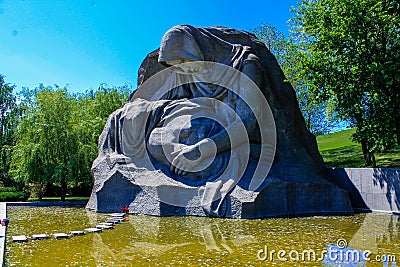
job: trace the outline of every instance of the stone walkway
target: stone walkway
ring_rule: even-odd
[[[5,247],[6,231],[6,227],[0,226],[0,266],[3,266],[4,253]],[[6,218],[6,203],[4,202],[0,202],[0,218]]]

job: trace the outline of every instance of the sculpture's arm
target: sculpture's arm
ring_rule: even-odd
[[[237,147],[248,141],[248,138],[243,133],[241,123],[243,123],[249,136],[254,135],[257,129],[257,121],[253,112],[257,112],[258,108],[251,110],[241,98],[236,101],[235,111],[241,121],[236,121],[227,127],[225,131],[221,131],[215,135],[208,139],[205,139],[199,142],[199,146],[203,146],[206,154],[201,156],[208,157],[213,155],[211,154],[207,154],[211,147],[207,142],[212,142],[216,145],[217,153],[218,154]],[[262,81],[260,68],[255,64],[249,63],[243,67],[242,72],[246,75],[260,88]],[[256,93],[248,88],[239,88],[239,96],[245,99],[254,106],[256,107],[263,104]],[[231,134],[227,135],[229,131]]]

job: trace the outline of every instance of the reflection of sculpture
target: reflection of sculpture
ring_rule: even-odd
[[[131,212],[160,215],[176,215],[183,214],[237,217],[259,217],[300,213],[327,212],[351,212],[346,193],[323,179],[322,162],[313,139],[306,129],[291,87],[283,82],[284,78],[272,56],[255,38],[247,33],[224,28],[198,28],[190,26],[177,26],[168,31],[164,36],[158,53],[149,55],[142,65],[139,74],[140,86],[124,106],[111,115],[100,139],[99,156],[93,165],[95,180],[92,196],[87,207],[101,211],[115,211],[128,204]],[[312,204],[296,213],[296,207],[289,207],[287,199],[280,200],[278,196],[267,196],[266,188],[281,195],[292,182],[306,185],[308,192],[314,195],[316,189],[324,193],[320,198],[313,197]],[[268,117],[268,106],[263,96],[267,97],[277,124],[278,149],[269,179],[263,176],[259,183],[252,187],[252,176],[256,174],[258,166],[268,169],[272,162],[275,137],[274,125],[269,123],[267,128],[259,119],[272,121],[272,115]],[[154,90],[154,94],[146,90],[146,80],[164,67],[172,67],[156,78],[149,90]],[[280,202],[277,207],[280,211],[262,206],[271,200]],[[331,204],[332,197],[340,203]],[[263,140],[262,136],[270,136],[269,140]],[[305,192],[298,192],[303,198]],[[245,210],[246,202],[251,204]],[[266,146],[268,154],[263,153]]]
[[[368,250],[375,254],[379,254],[378,248],[385,244],[389,244],[393,242],[398,238],[398,220],[397,216],[385,214],[375,213],[366,214],[362,223],[360,227],[349,242],[349,247],[354,248],[360,250]],[[392,252],[388,251],[388,253],[394,253]]]

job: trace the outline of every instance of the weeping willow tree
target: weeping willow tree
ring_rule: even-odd
[[[18,125],[15,135],[17,141],[12,158],[11,171],[12,176],[18,181],[40,185],[55,184],[61,187],[61,200],[65,200],[68,188],[78,186],[82,184],[92,184],[92,179],[90,169],[93,161],[97,155],[97,141],[109,114],[124,104],[129,92],[129,88],[112,88],[102,87],[96,92],[90,91],[85,94],[72,95],[64,88],[54,88],[41,86],[35,89],[32,99],[26,107],[21,120]]]
[[[18,106],[16,102],[16,98],[13,92],[16,87],[5,82],[4,76],[0,75],[0,184],[3,186],[13,186],[14,184],[12,179],[9,174],[9,170],[10,166],[13,148],[15,141],[14,136],[14,132],[18,119],[19,112],[18,111]]]

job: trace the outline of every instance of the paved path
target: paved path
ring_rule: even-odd
[[[6,227],[0,226],[0,266],[3,266],[4,255],[5,249],[6,229]],[[4,202],[0,202],[0,218],[6,218],[6,203]]]

